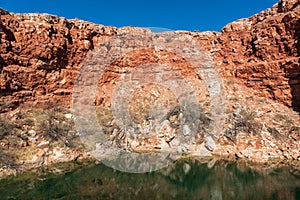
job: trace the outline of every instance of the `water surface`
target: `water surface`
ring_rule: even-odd
[[[270,169],[266,166],[262,167],[249,167],[245,164],[219,160],[204,161],[196,158],[190,158],[179,161],[168,167],[161,170],[149,173],[137,174],[133,174],[116,171],[102,164],[89,164],[84,167],[79,167],[76,163],[59,164],[50,168],[46,168],[33,172],[29,172],[15,176],[11,176],[4,179],[0,180],[0,195],[1,199],[250,199],[300,199],[300,172],[287,167],[283,167],[275,169]]]

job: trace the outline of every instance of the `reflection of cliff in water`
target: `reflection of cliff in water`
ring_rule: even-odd
[[[0,197],[17,199],[28,198],[63,198],[72,199],[82,198],[119,199],[121,196],[124,199],[299,199],[300,195],[300,179],[299,172],[295,172],[288,168],[282,168],[266,171],[259,171],[251,169],[242,164],[220,161],[201,162],[197,160],[191,160],[180,161],[175,164],[157,172],[141,174],[132,174],[116,171],[101,164],[86,168],[78,169],[74,171],[59,175],[49,175],[45,178],[28,175],[20,175],[14,178],[10,177],[0,181]]]

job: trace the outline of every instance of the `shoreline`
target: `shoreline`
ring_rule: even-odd
[[[228,156],[224,156],[215,154],[208,156],[201,156],[194,154],[186,154],[177,159],[173,163],[175,163],[183,160],[190,159],[200,161],[202,164],[207,163],[209,168],[213,167],[214,163],[217,161],[221,161],[234,163],[238,165],[242,164],[253,170],[258,171],[265,173],[269,173],[273,170],[278,169],[283,167],[287,167],[294,171],[298,174],[300,173],[300,160],[283,159],[277,158],[268,159],[267,161],[259,162],[243,158],[240,158],[235,155]],[[96,164],[103,163],[98,159],[94,158],[86,152],[78,152],[72,157],[62,159],[58,159],[54,161],[47,162],[47,164],[42,164],[38,162],[34,163],[23,163],[23,165],[19,164],[15,164],[15,166],[0,166],[0,180],[12,176],[17,176],[29,172],[39,171],[43,169],[50,169],[54,166],[61,165],[68,165],[74,163],[77,167],[73,169],[84,167],[88,164]],[[69,171],[62,170],[61,173],[65,173]],[[172,164],[172,163],[167,166],[166,167]]]

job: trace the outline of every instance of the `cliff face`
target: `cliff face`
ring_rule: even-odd
[[[197,36],[201,41],[205,40],[209,43],[207,45],[214,56],[216,62],[220,64],[220,69],[225,77],[234,77],[240,80],[249,87],[253,88],[257,94],[277,101],[289,106],[300,107],[300,76],[300,65],[299,67],[300,45],[299,39],[300,33],[300,6],[298,1],[282,1],[281,2],[266,10],[249,18],[238,20],[225,26],[220,34],[214,37],[210,38],[203,37],[201,33]]]
[[[115,34],[116,29],[113,27],[106,27],[77,20],[68,20],[54,16],[34,14],[23,15],[11,14],[1,9],[1,21],[0,26],[1,42],[0,46],[1,80],[1,113],[16,108],[23,103],[33,103],[39,106],[45,107],[54,102],[64,105],[69,105],[73,82],[80,64],[85,57],[87,53],[109,36]]]
[[[1,108],[0,113],[12,110],[24,103],[28,103],[39,106],[48,106],[54,103],[66,105],[70,105],[73,83],[81,63],[89,51],[112,35],[116,35],[124,29],[117,29],[113,27],[108,27],[78,20],[68,20],[54,16],[43,14],[11,14],[1,9],[0,30],[0,70]],[[256,94],[275,100],[289,106],[296,108],[300,106],[300,69],[299,62],[300,44],[299,40],[300,30],[300,7],[296,0],[292,1],[282,1],[271,8],[247,19],[241,19],[225,26],[221,33],[214,32],[202,33],[197,32],[189,33],[210,51],[224,77],[232,77],[240,80],[246,85],[254,89]],[[128,28],[132,31],[138,31],[138,28]]]
[[[151,63],[170,66],[170,69],[158,68],[165,72],[160,80],[177,77],[172,71],[179,72],[195,90],[197,100],[201,105],[200,130],[188,129],[195,131],[195,146],[191,145],[198,156],[204,148],[205,153],[237,157],[259,162],[274,158],[300,160],[300,114],[291,110],[300,108],[300,6],[297,0],[283,0],[271,8],[249,18],[236,21],[225,26],[221,32],[179,32],[180,36],[192,36],[208,53],[214,60],[224,82],[224,93],[227,105],[223,105],[224,101],[212,103],[203,79],[188,61],[174,53],[163,50],[143,49],[132,51],[114,61],[105,70],[102,77],[98,82],[97,97],[91,102],[96,104],[97,119],[107,136],[122,147],[142,151],[155,150],[170,147],[190,148],[181,145],[177,139],[181,117],[194,111],[192,107],[188,110],[175,110],[180,106],[171,91],[150,84],[138,89],[132,94],[128,109],[131,119],[143,130],[152,126],[150,122],[156,121],[147,116],[148,106],[155,108],[153,115],[158,115],[163,119],[160,133],[150,138],[135,138],[128,135],[121,127],[117,126],[110,105],[113,91],[118,85],[121,75],[127,74],[140,66]],[[16,158],[17,163],[26,163],[30,166],[34,163],[40,164],[71,160],[86,154],[71,146],[80,146],[76,129],[70,111],[43,110],[42,112],[35,108],[64,107],[71,107],[75,79],[82,68],[85,59],[93,53],[107,53],[109,48],[100,45],[113,36],[121,36],[125,33],[133,33],[143,38],[150,30],[130,27],[118,28],[99,25],[79,20],[70,20],[46,14],[13,14],[0,9],[0,162],[0,177],[2,164],[10,154],[24,152],[35,157]],[[211,134],[210,128],[215,126],[219,116],[222,130],[218,130],[217,141],[208,141],[205,134]],[[148,74],[147,67],[140,71],[136,70],[137,79],[141,81],[155,71],[152,67]],[[131,45],[129,40],[120,44],[121,50]],[[222,114],[217,114],[218,107],[223,107]],[[164,104],[165,110],[155,109]],[[122,94],[116,97],[122,103]],[[92,62],[91,70],[98,62]],[[93,81],[86,76],[85,82]],[[160,116],[166,112],[168,117]],[[54,142],[60,141],[59,146]],[[8,155],[2,156],[3,151]],[[207,65],[204,61],[200,65]]]

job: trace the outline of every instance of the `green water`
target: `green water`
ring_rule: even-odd
[[[140,174],[132,174],[116,171],[101,164],[90,164],[83,167],[72,167],[73,163],[69,163],[58,167],[52,167],[52,169],[42,169],[36,172],[29,172],[16,176],[11,176],[4,179],[0,180],[0,199],[139,199],[143,200],[150,199],[249,199],[300,199],[300,173],[289,168],[285,167],[274,169],[269,169],[249,168],[246,164],[223,161],[222,160],[206,162],[194,158],[179,161],[164,169],[155,172]],[[66,171],[57,173],[58,169]]]

